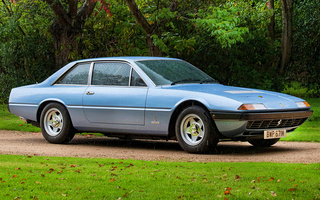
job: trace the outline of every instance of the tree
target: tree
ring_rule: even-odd
[[[150,24],[141,12],[135,1],[136,0],[126,0],[128,6],[130,10],[130,11],[140,25],[147,35],[147,38],[146,38],[149,49],[150,55],[153,56],[162,56],[162,52],[158,46],[154,45],[154,44],[152,36],[153,34],[159,35],[159,32],[157,26],[157,22],[152,24]]]
[[[84,26],[85,22],[89,17],[91,15],[96,4],[96,0],[85,0],[79,8],[79,0],[69,0],[67,5],[62,4],[61,0],[46,0],[55,15],[55,18],[51,26],[51,30],[50,31],[52,35],[55,52],[55,68],[58,69],[60,68],[70,61],[70,53],[77,54],[78,45],[76,39],[81,33]],[[68,10],[64,9],[68,6]]]
[[[274,0],[269,0],[268,4],[266,5],[268,5],[268,9],[272,10],[273,13],[270,19],[269,30],[269,35],[271,38],[273,42],[275,39],[275,30],[274,32],[275,25],[275,21],[274,6]]]
[[[292,43],[293,39],[292,26],[293,6],[293,0],[281,0],[282,12],[282,45],[281,49],[282,55],[279,72],[281,73],[285,72],[289,64],[291,58],[292,52]]]

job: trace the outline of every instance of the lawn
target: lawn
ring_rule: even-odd
[[[303,141],[316,142],[320,142],[320,99],[318,98],[311,98],[307,100],[312,107],[313,112],[314,110],[313,116],[308,119],[303,125],[298,128],[293,132],[287,134],[287,137],[281,139],[281,141]]]
[[[144,161],[92,158],[45,157],[35,156],[24,156],[0,155],[0,192],[1,199],[121,199],[246,199],[320,199],[320,164],[294,164],[272,163],[202,163],[180,162]]]

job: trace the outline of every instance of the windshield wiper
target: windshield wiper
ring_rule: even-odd
[[[171,85],[174,85],[178,83],[190,81],[201,81],[199,79],[195,79],[187,78],[189,79],[185,79],[177,81],[172,82]]]
[[[215,79],[211,78],[203,80],[199,83],[202,84],[208,82],[217,82]]]

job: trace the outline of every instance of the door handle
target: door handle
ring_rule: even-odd
[[[87,90],[86,95],[94,95],[96,93],[89,91],[88,92]]]

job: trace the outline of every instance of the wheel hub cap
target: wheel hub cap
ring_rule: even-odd
[[[190,129],[190,133],[194,136],[198,136],[200,132],[200,124],[195,122],[193,123],[192,124]]]
[[[54,127],[56,128],[60,126],[61,122],[61,118],[57,116],[55,117],[54,117],[52,122]]]

